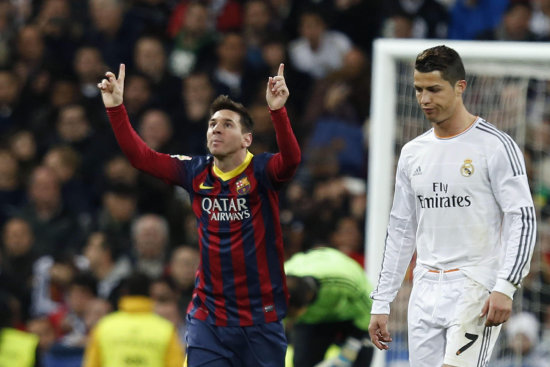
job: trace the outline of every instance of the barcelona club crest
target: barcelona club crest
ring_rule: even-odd
[[[463,164],[460,169],[461,174],[465,177],[470,177],[474,172],[474,167],[471,159],[465,159]]]
[[[251,187],[250,183],[247,177],[246,176],[236,182],[236,188],[239,195],[244,195],[248,193]]]

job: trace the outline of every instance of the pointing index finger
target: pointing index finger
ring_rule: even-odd
[[[120,80],[124,81],[125,77],[125,64],[121,63],[119,67],[118,80]]]
[[[281,63],[278,70],[278,76],[284,76],[284,63]]]

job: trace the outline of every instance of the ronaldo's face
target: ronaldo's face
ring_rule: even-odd
[[[447,121],[454,113],[459,99],[461,95],[461,90],[460,81],[453,87],[448,81],[443,79],[440,71],[435,71],[424,73],[414,70],[414,85],[416,92],[416,98],[426,117],[430,122],[438,124]]]
[[[250,145],[251,137],[251,133],[243,133],[240,122],[240,116],[237,112],[230,110],[219,110],[213,114],[209,122],[207,133],[207,146],[211,154],[218,158],[222,158],[232,154],[244,148],[245,149]]]

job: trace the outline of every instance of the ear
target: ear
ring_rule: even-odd
[[[466,88],[467,84],[466,80],[460,80],[456,82],[455,87],[455,91],[457,95],[458,96],[463,94]]]
[[[242,146],[243,148],[247,148],[251,145],[252,141],[252,133],[244,133],[242,136]]]

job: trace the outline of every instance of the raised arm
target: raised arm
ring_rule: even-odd
[[[106,108],[109,119],[119,145],[122,150],[132,165],[137,168],[170,183],[177,184],[184,182],[184,174],[183,165],[179,164],[177,160],[169,155],[156,152],[148,147],[131,126],[126,110],[123,104],[123,97],[125,73],[125,64],[120,64],[118,79],[110,70],[105,74],[105,78],[97,85],[101,92],[103,102]],[[189,158],[183,156],[183,160]]]
[[[289,96],[289,91],[284,76],[284,64],[280,64],[277,77],[269,77],[266,89],[266,100],[269,107],[276,135],[277,142],[280,152],[274,155],[269,162],[268,167],[269,172],[273,180],[277,183],[281,183],[289,180],[294,174],[301,160],[301,154],[299,146],[289,121],[286,109],[284,106]]]

